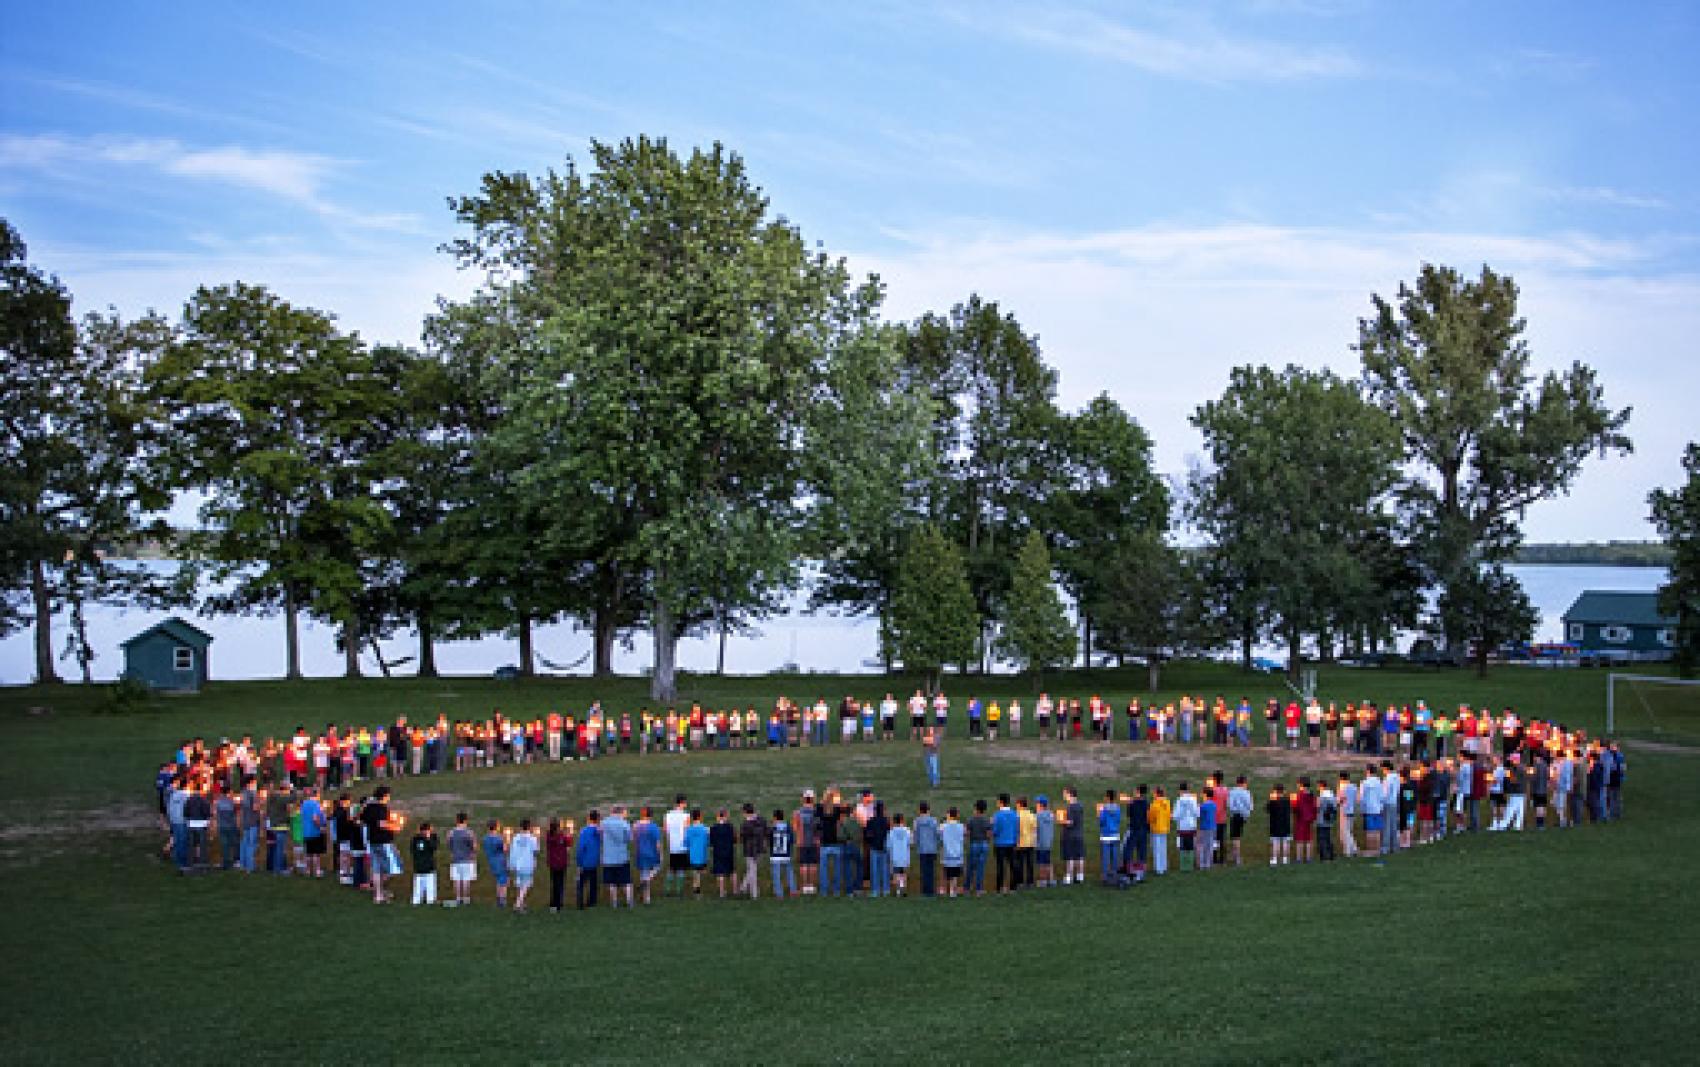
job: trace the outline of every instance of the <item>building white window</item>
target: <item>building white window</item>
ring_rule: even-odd
[[[173,650],[173,661],[174,671],[185,672],[194,670],[194,649],[186,647],[178,647]]]
[[[1570,623],[1568,627],[1568,640],[1575,642],[1579,642],[1583,640],[1585,636],[1585,626],[1581,623]]]
[[[1601,627],[1601,637],[1605,642],[1617,644],[1627,644],[1632,640],[1633,634],[1630,627],[1621,625],[1610,625]]]
[[[1667,647],[1674,647],[1675,643],[1675,632],[1673,628],[1662,628],[1658,633],[1658,639],[1661,644]]]

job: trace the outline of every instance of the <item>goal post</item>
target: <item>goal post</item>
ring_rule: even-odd
[[[1620,715],[1643,716],[1651,732],[1661,734],[1670,731],[1687,732],[1692,728],[1682,716],[1700,714],[1700,679],[1684,679],[1671,676],[1612,672],[1608,674],[1606,717],[1606,731],[1609,736],[1617,733]],[[1619,700],[1620,681],[1628,699]],[[1653,699],[1649,700],[1649,691],[1655,694]]]

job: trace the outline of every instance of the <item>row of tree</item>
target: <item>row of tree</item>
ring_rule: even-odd
[[[1207,461],[1173,486],[1154,471],[1150,436],[1107,394],[1072,413],[1056,404],[1057,374],[1013,315],[978,296],[909,324],[882,319],[883,287],[810,247],[721,146],[680,155],[661,140],[592,145],[590,169],[487,175],[477,193],[450,202],[465,234],[445,249],[481,282],[469,300],[441,303],[424,325],[422,348],[368,344],[326,315],[245,283],[199,289],[176,320],[92,315],[75,324],[64,286],[28,263],[15,231],[4,228],[4,480],[0,488],[6,626],[35,624],[39,678],[55,678],[51,617],[71,607],[70,645],[89,669],[80,611],[94,600],[181,602],[197,595],[209,611],[283,613],[291,677],[300,675],[297,620],[303,611],[336,624],[350,675],[381,639],[405,627],[418,632],[417,671],[434,674],[433,641],[509,630],[530,673],[536,624],[572,618],[593,634],[592,671],[608,674],[617,642],[642,629],[654,637],[653,693],[671,700],[680,636],[750,628],[806,583],[813,608],[877,616],[886,661],[929,672],[1001,659],[1039,670],[1106,652],[1157,664],[1174,654],[1279,636],[1294,653],[1371,649],[1424,616],[1425,592],[1438,592],[1433,622],[1452,647],[1487,647],[1529,629],[1533,613],[1502,565],[1518,547],[1521,512],[1570,485],[1588,453],[1627,450],[1626,411],[1611,411],[1587,366],[1533,378],[1510,279],[1430,267],[1360,324],[1361,379],[1295,368],[1238,367],[1223,395],[1195,412]],[[163,510],[184,492],[200,502],[200,524],[184,541],[188,562],[172,583],[110,562],[101,549],[158,529]]]

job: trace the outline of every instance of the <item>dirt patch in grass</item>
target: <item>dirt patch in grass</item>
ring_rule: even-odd
[[[1243,766],[1246,757],[1258,760],[1250,773],[1261,780],[1337,771],[1352,768],[1369,758],[1361,754],[1319,751],[1160,746],[1064,742],[1038,745],[975,745],[973,752],[988,759],[1019,763],[1067,776],[1110,778],[1139,774],[1194,772],[1201,776],[1223,767]]]

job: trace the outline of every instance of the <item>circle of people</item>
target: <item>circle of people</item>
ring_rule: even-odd
[[[253,873],[266,872],[326,878],[326,856],[335,855],[337,880],[389,903],[388,879],[405,873],[397,841],[406,835],[414,905],[437,904],[439,851],[445,851],[455,907],[470,905],[482,862],[499,906],[524,912],[540,865],[550,875],[549,909],[563,909],[568,875],[576,867],[574,906],[649,904],[664,870],[663,895],[701,896],[708,873],[720,895],[759,897],[765,859],[773,896],[908,895],[912,870],[922,896],[985,895],[990,866],[993,891],[1085,883],[1086,836],[1096,835],[1099,882],[1125,887],[1155,875],[1243,863],[1241,841],[1258,808],[1246,777],[1207,776],[1201,784],[1105,791],[1090,819],[1076,789],[1066,786],[1055,806],[1046,795],[977,800],[971,810],[917,803],[913,817],[890,810],[872,791],[806,790],[793,811],[719,808],[710,819],[681,793],[658,821],[650,807],[590,810],[582,826],[571,818],[474,828],[465,812],[442,834],[427,820],[410,832],[384,783],[357,799],[347,790],[363,782],[511,764],[752,747],[781,748],[831,744],[831,709],[823,699],[805,708],[781,697],[765,720],[754,708],[608,715],[597,702],[581,717],[553,712],[521,723],[494,711],[487,719],[340,727],[279,739],[185,740],[155,778],[167,854],[184,874],[210,869],[215,841],[222,869]],[[1565,827],[1620,818],[1626,765],[1620,746],[1551,721],[1461,706],[1453,716],[1426,706],[1270,701],[1263,708],[1269,746],[1369,757],[1362,771],[1274,784],[1262,804],[1273,866],[1388,853],[1442,840],[1452,833]],[[1129,702],[1124,739],[1132,743],[1251,745],[1252,707],[1185,698],[1160,706]],[[1045,740],[1114,740],[1114,712],[1102,699],[1053,701],[1042,693],[1033,710],[1038,737]],[[917,692],[909,701],[910,738],[921,742],[929,783],[939,785],[941,744],[950,724],[950,698]],[[879,704],[844,698],[838,708],[840,743],[896,739],[898,705],[889,693]],[[968,700],[969,740],[1022,736],[1022,707]]]

